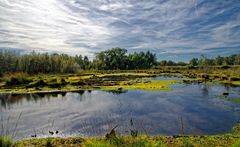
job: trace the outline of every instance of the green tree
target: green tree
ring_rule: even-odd
[[[197,66],[198,64],[198,58],[193,58],[189,61],[189,65],[192,66]]]

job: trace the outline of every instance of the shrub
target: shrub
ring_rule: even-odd
[[[61,84],[64,85],[68,84],[67,83],[66,80],[62,78],[61,80]]]
[[[35,83],[34,86],[40,86],[38,87],[42,86],[45,86],[47,84],[44,82],[45,81],[41,79]]]
[[[224,65],[220,67],[222,68],[220,69],[227,69],[231,68],[231,66],[225,65]]]
[[[6,85],[8,86],[17,85],[26,84],[32,81],[25,78],[11,77],[10,79],[6,81]]]
[[[32,80],[26,78],[28,75],[25,73],[20,72],[16,73],[13,73],[12,75],[12,73],[4,75],[4,79],[6,80],[6,85],[8,86],[17,85],[26,84],[32,82]]]

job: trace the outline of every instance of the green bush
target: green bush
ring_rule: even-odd
[[[16,77],[11,77],[10,79],[6,81],[6,85],[8,86],[17,85],[26,84],[32,81],[25,78],[19,77],[20,78]]]

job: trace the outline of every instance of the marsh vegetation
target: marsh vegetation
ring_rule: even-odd
[[[25,140],[17,142],[14,146],[24,146],[41,145],[57,146],[61,145],[86,146],[100,145],[105,146],[160,146],[191,145],[198,146],[203,144],[207,146],[224,145],[222,146],[239,145],[239,132],[231,133],[231,128],[240,120],[240,86],[240,76],[239,55],[234,55],[227,57],[218,57],[214,59],[208,59],[203,56],[199,59],[194,58],[188,63],[168,61],[156,61],[156,56],[149,52],[127,54],[125,49],[116,48],[95,54],[97,55],[93,61],[89,61],[87,57],[62,55],[54,54],[53,55],[32,53],[27,55],[19,55],[15,53],[2,51],[0,55],[1,74],[0,83],[1,120],[1,135],[8,136],[9,130],[15,130],[16,120],[19,124],[16,130],[18,135],[13,137],[13,139],[52,137],[54,138]],[[11,138],[1,137],[1,143],[12,144]],[[113,134],[111,129],[117,126],[113,137],[98,137]],[[72,137],[76,138],[63,139],[54,137]],[[158,134],[166,136],[147,136]],[[18,120],[19,111],[22,118]],[[78,138],[80,137],[96,137],[94,138]]]

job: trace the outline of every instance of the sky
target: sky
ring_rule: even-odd
[[[219,55],[224,56],[236,53],[240,53],[240,0],[0,0],[0,48],[19,50],[26,52],[30,52],[34,50],[38,52],[65,53],[72,55],[80,54],[89,56],[90,58],[94,58],[94,53],[115,47],[127,48],[129,53],[149,50],[156,54],[159,60],[163,60],[186,61],[193,57],[200,57],[202,54],[206,56],[213,57]]]

